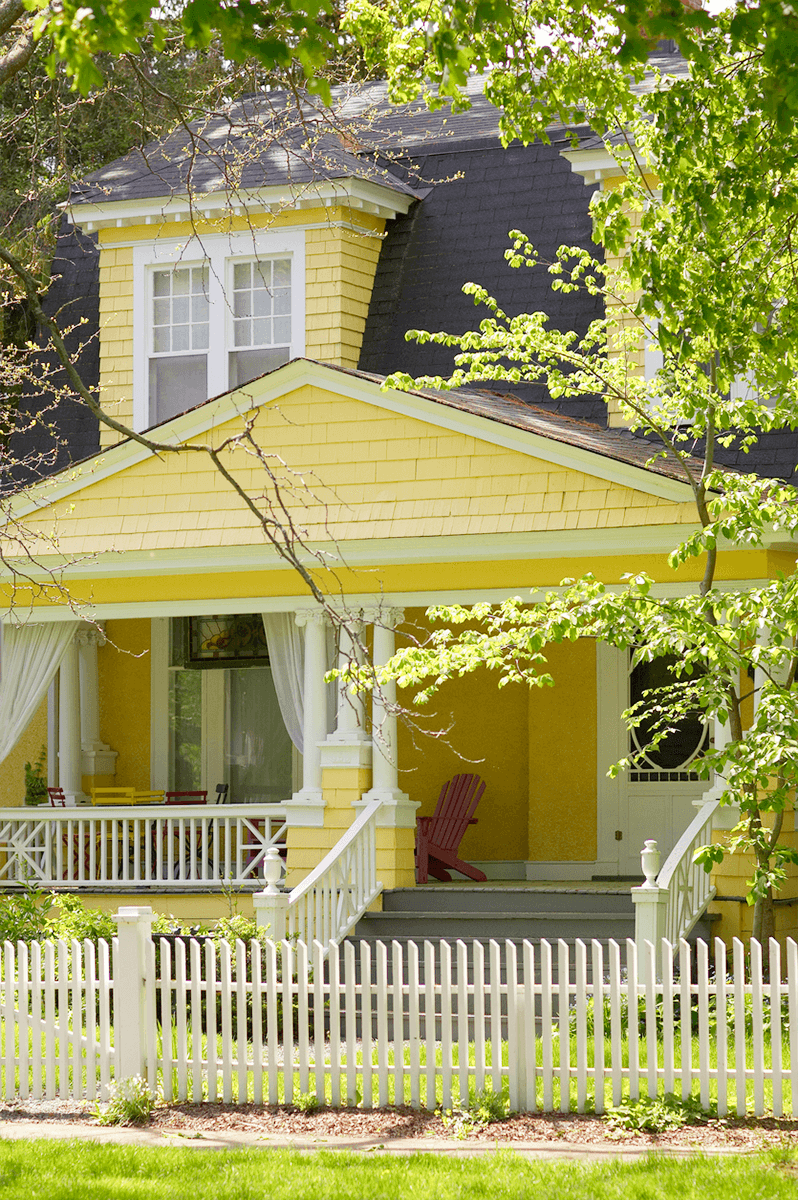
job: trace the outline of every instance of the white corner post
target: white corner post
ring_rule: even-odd
[[[84,803],[87,799],[82,789],[81,714],[79,677],[78,642],[73,638],[62,660],[59,671],[59,784],[64,792],[68,806]]]
[[[303,707],[303,735],[302,788],[293,795],[288,811],[288,825],[322,825],[324,804],[322,785],[321,747],[327,733],[327,697],[325,676],[327,672],[327,618],[322,611],[302,611],[295,614],[296,624],[304,628]]]
[[[651,943],[656,953],[665,934],[665,922],[668,894],[668,888],[658,886],[656,881],[660,865],[660,854],[655,840],[647,839],[640,857],[645,880],[642,885],[631,889],[635,913],[635,940],[637,948],[639,969],[642,970],[645,962],[646,942]]]
[[[712,824],[719,829],[731,829],[739,822],[739,805],[725,805],[718,807]],[[709,801],[718,800],[725,790],[725,781],[720,777],[716,776],[711,786],[699,797],[693,800],[693,805],[696,809],[700,809]],[[715,749],[721,749],[731,741],[730,721],[723,725],[717,717],[714,718],[713,741]]]
[[[372,787],[355,806],[362,806],[373,800],[380,800],[382,805],[377,818],[378,825],[415,828],[416,812],[420,803],[412,801],[400,788],[398,769],[398,724],[396,712],[396,682],[391,680],[378,686],[372,694]],[[391,659],[395,652],[395,628],[404,619],[404,611],[399,608],[384,608],[373,613],[373,664],[377,670]]]
[[[265,854],[263,862],[263,876],[267,885],[264,890],[253,895],[253,903],[257,928],[268,931],[269,939],[275,942],[282,941],[286,938],[289,895],[279,887],[282,874],[282,863],[277,847],[270,847]]]
[[[114,964],[114,1035],[117,1058],[117,1081],[135,1076],[146,1077],[147,1013],[147,949],[150,941],[153,915],[151,906],[137,907],[120,907],[116,917],[118,929],[118,952]]]
[[[100,740],[98,650],[106,641],[102,628],[88,627],[79,630],[76,636],[79,658],[79,676],[81,732],[82,774],[91,776],[98,775],[115,775],[118,754]]]

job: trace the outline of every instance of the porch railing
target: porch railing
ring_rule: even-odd
[[[36,883],[49,886],[78,886],[91,890],[112,889],[124,885],[144,885],[156,890],[179,890],[199,885],[262,886],[262,862],[267,849],[285,841],[286,811],[282,805],[257,806],[246,805],[161,807],[155,806],[51,809],[0,809],[0,887]]]
[[[327,949],[348,934],[382,890],[382,884],[376,879],[376,818],[381,801],[375,800],[369,802],[343,836],[305,880],[290,892],[287,918],[288,932],[309,945],[318,940]]]
[[[712,840],[713,817],[720,803],[716,798],[703,804],[688,827],[679,839],[656,877],[650,879],[646,866],[646,853],[656,853],[656,842],[648,843],[643,855],[646,884],[632,890],[635,903],[636,928],[635,939],[639,948],[647,941],[657,945],[663,937],[674,946],[691,932],[716,893],[710,875],[694,859],[695,851]]]

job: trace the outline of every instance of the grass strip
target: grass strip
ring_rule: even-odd
[[[144,1148],[37,1140],[0,1143],[0,1196],[12,1200],[191,1200],[206,1194],[217,1200],[346,1200],[464,1200],[499,1197],[505,1200],[669,1200],[677,1196],[682,1200],[738,1200],[742,1197],[795,1198],[798,1178],[798,1154],[782,1149],[762,1155],[713,1158],[697,1155],[679,1161],[654,1154],[632,1162],[615,1161],[596,1164],[527,1161],[507,1150],[474,1160],[423,1153],[406,1157],[324,1151],[309,1153],[262,1149],[229,1150],[206,1152],[187,1147]]]

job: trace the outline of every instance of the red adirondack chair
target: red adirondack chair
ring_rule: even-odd
[[[473,815],[486,786],[478,775],[457,775],[442,786],[433,817],[417,817],[416,858],[417,880],[419,884],[426,883],[430,874],[439,880],[450,881],[451,876],[446,868],[452,868],[477,881],[485,882],[487,877],[480,871],[458,857],[459,846],[468,825],[477,823]]]

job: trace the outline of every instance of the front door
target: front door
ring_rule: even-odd
[[[641,671],[633,677],[630,668],[630,654],[599,643],[597,647],[598,719],[598,771],[597,790],[598,874],[641,877],[640,853],[646,839],[656,839],[663,866],[667,856],[696,814],[695,801],[700,799],[712,781],[697,779],[693,760],[706,738],[706,730],[697,722],[680,732],[680,736],[663,742],[655,755],[641,759],[635,770],[625,770],[614,780],[607,777],[608,768],[636,748],[620,716],[647,686],[657,686],[657,671],[648,679]]]

